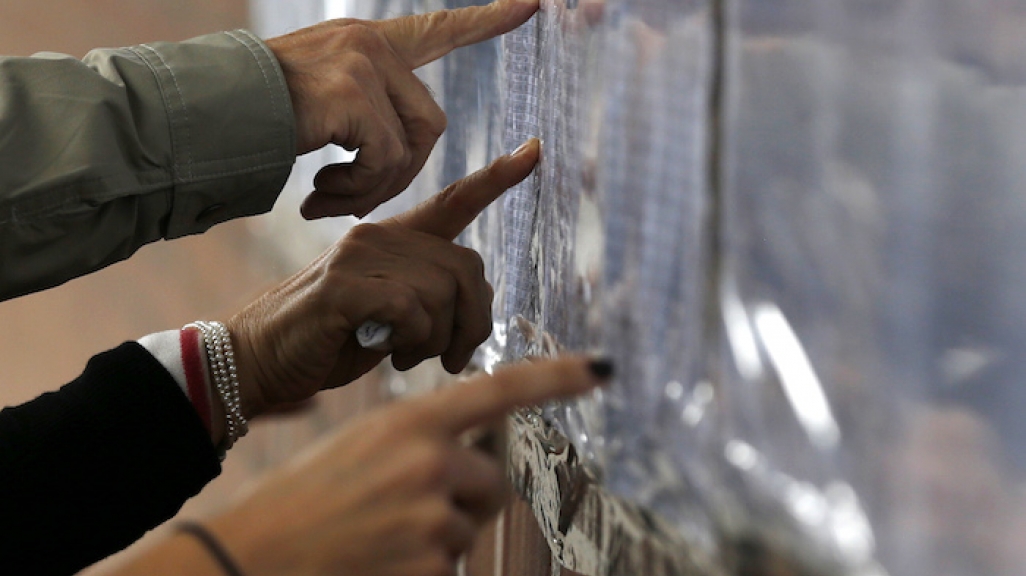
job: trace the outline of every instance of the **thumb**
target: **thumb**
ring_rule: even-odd
[[[538,0],[496,0],[487,5],[445,10],[408,16],[382,21],[380,30],[403,61],[416,68],[438,59],[457,48],[486,40],[513,30],[528,20],[538,10]]]
[[[404,227],[436,236],[448,240],[453,240],[486,208],[506,190],[524,180],[530,173],[538,161],[540,153],[540,142],[533,138],[511,154],[500,157],[489,165],[452,184],[439,193],[406,212],[394,217],[391,221]]]

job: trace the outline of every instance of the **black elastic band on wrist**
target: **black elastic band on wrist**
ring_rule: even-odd
[[[228,576],[244,576],[243,573],[220,542],[206,527],[199,523],[190,521],[186,521],[178,524],[176,530],[193,536],[199,540]]]

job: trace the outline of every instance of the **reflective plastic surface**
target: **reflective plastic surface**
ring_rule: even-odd
[[[607,490],[660,515],[694,548],[767,573],[1013,576],[1026,573],[1026,248],[1026,1],[1015,0],[542,0],[542,10],[530,23],[499,40],[463,49],[422,70],[449,116],[449,128],[417,183],[380,214],[406,207],[533,136],[543,139],[543,159],[535,174],[489,209],[460,239],[481,252],[496,290],[494,333],[476,357],[482,368],[565,349],[603,352],[617,361],[617,381],[594,397],[544,409],[544,416],[574,443],[583,465]],[[414,1],[349,4],[354,16],[376,17],[460,6],[461,2]]]

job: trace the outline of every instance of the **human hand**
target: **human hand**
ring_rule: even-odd
[[[612,367],[609,363],[577,357],[508,366],[491,376],[481,374],[423,396],[386,405],[354,419],[340,431],[258,486],[246,499],[209,524],[246,574],[306,575],[417,576],[455,575],[457,558],[469,549],[479,528],[501,508],[508,489],[499,461],[459,441],[465,431],[495,422],[513,408],[584,393],[610,376]]]
[[[489,166],[457,182],[412,210],[379,224],[361,224],[305,268],[227,321],[235,353],[244,413],[250,418],[277,404],[305,399],[322,389],[341,386],[361,376],[384,359],[388,353],[361,348],[354,333],[368,319],[391,326],[392,365],[403,371],[427,358],[440,355],[444,367],[455,374],[465,368],[477,346],[490,334],[492,288],[485,279],[482,258],[475,252],[451,242],[491,202],[530,173],[539,158],[539,143],[534,139],[511,155],[501,157]]]
[[[376,21],[349,19],[332,20],[266,41],[281,65],[291,96],[297,127],[297,154],[303,154],[333,143],[351,150],[360,149],[354,163],[324,166],[315,178],[313,190],[300,209],[307,219],[350,214],[361,216],[405,189],[420,170],[446,125],[445,115],[425,85],[413,74],[414,69],[440,58],[456,48],[483,41],[511,30],[528,20],[538,7],[538,0],[498,0],[491,4]]]

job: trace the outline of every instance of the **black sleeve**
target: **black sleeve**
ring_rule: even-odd
[[[0,574],[71,574],[128,546],[150,529],[173,517],[184,502],[220,473],[219,460],[198,415],[166,369],[139,344],[132,342],[93,357],[80,377],[65,386],[25,404],[0,411]]]

